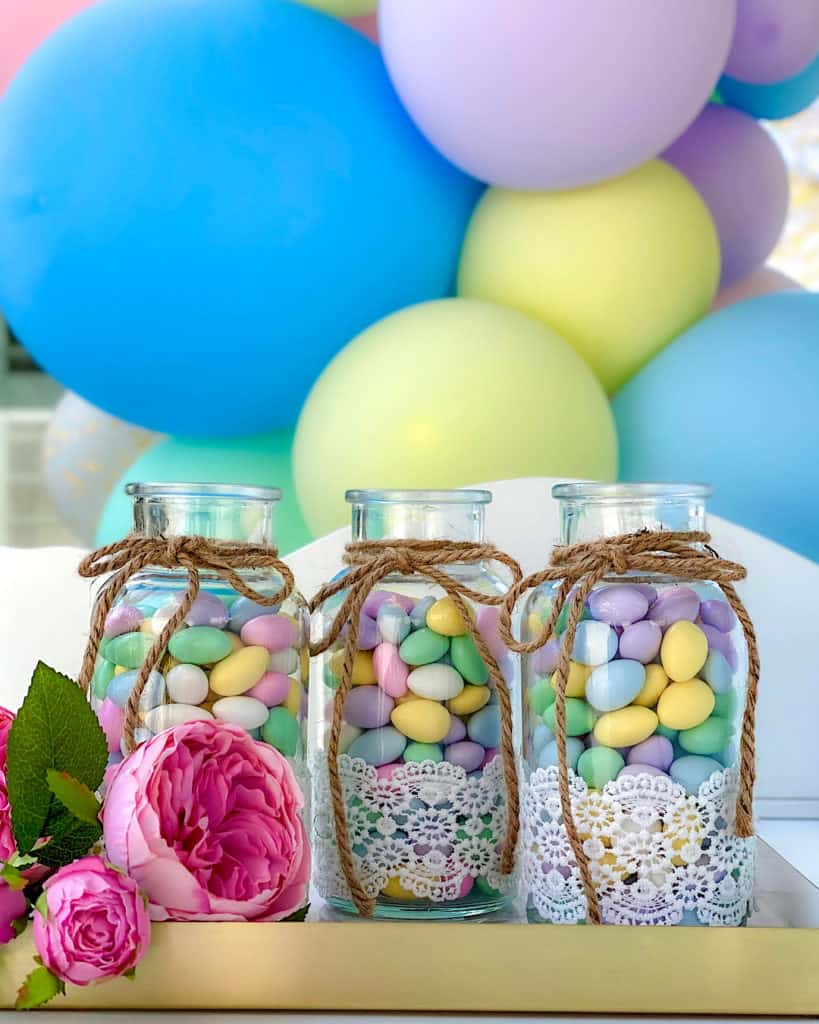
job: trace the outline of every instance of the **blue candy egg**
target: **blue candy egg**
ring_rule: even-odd
[[[586,700],[597,710],[603,712],[613,711],[628,706],[642,690],[645,680],[645,668],[641,662],[633,660],[617,660],[601,665],[592,672],[586,684]]]
[[[615,631],[606,623],[590,619],[581,621],[578,625],[574,641],[572,659],[584,665],[598,666],[613,659],[617,653],[618,637]]]
[[[715,650],[710,650],[704,666],[700,671],[700,677],[706,681],[715,693],[726,693],[731,689],[733,672],[731,668],[723,654]]]
[[[672,764],[669,771],[671,778],[685,789],[688,794],[697,795],[700,786],[715,772],[723,770],[723,766],[715,758],[697,755],[686,755],[677,758]]]
[[[486,748],[494,748],[500,744],[501,730],[499,705],[488,704],[470,717],[467,726],[468,735],[470,739]]]
[[[358,737],[349,747],[347,753],[352,758],[361,758],[368,764],[378,767],[398,760],[402,756],[408,740],[399,731],[390,725],[385,727],[369,730]]]
[[[575,737],[568,737],[566,743],[567,761],[570,768],[574,770],[581,755],[585,749],[582,740]],[[552,740],[541,751],[538,757],[538,767],[543,768],[558,765],[558,758],[556,741]]]
[[[107,698],[120,707],[124,708],[128,701],[135,685],[139,674],[139,670],[133,670],[114,676],[110,682],[106,694]],[[139,707],[140,711],[150,710],[164,703],[166,694],[166,686],[164,678],[159,672],[154,670],[150,674],[140,698]]]

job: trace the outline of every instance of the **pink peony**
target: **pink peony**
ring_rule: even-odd
[[[11,826],[11,812],[8,798],[5,771],[0,767],[0,866],[14,854],[16,846]]]
[[[64,867],[44,883],[47,917],[34,910],[34,943],[45,967],[63,981],[82,986],[96,981],[119,976],[135,968],[147,949],[150,939],[150,919],[136,883],[95,856],[88,856]]]
[[[0,945],[8,943],[16,937],[16,932],[14,928],[14,923],[26,915],[27,907],[27,901],[22,891],[11,889],[5,881],[0,880]]]
[[[136,880],[149,898],[153,920],[281,920],[306,903],[311,860],[300,812],[305,801],[288,761],[276,749],[254,740],[241,728],[216,721],[194,721],[156,735],[123,761],[112,780],[103,811],[104,837],[109,858]]]
[[[0,705],[0,770],[5,770],[7,759],[7,744],[9,731],[15,719],[15,715],[10,711]]]

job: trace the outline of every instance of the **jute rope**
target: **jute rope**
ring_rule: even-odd
[[[508,821],[501,856],[501,871],[507,875],[513,870],[519,825],[519,790],[513,735],[511,699],[499,666],[473,621],[465,599],[478,604],[500,606],[505,597],[480,593],[460,582],[444,570],[446,566],[494,561],[507,566],[516,582],[522,580],[522,571],[513,559],[490,544],[433,540],[359,541],[346,546],[344,560],[351,572],[325,586],[313,597],[311,611],[343,590],[347,593],[326,635],[311,647],[311,655],[321,655],[336,643],[344,630],[344,654],[340,681],[334,696],[332,723],[327,748],[328,771],[336,841],[342,870],[356,908],[362,916],[371,916],[376,902],[366,892],[357,875],[349,834],[338,760],[344,705],[352,684],[352,670],[357,642],[360,612],[370,591],[388,575],[419,576],[434,582],[452,599],[489,671],[490,679],[498,693],[501,721],[501,746],[505,782],[508,796]]]
[[[561,810],[567,836],[579,870],[588,907],[588,922],[602,924],[600,905],[581,838],[578,834],[571,804],[566,746],[566,691],[571,653],[586,599],[598,583],[630,573],[661,574],[685,581],[710,581],[720,585],[743,629],[748,648],[748,669],[747,690],[740,742],[739,786],[736,811],[736,827],[739,837],[753,836],[753,795],[755,780],[755,717],[760,667],[755,631],[747,612],[733,585],[747,576],[744,566],[720,558],[708,545],[711,536],[704,532],[642,531],[586,543],[555,547],[549,567],[515,583],[507,593],[499,620],[501,638],[509,648],[524,655],[537,651],[555,632],[558,617],[569,599],[569,613],[555,674],[555,739],[557,748]],[[538,637],[522,643],[512,636],[511,619],[515,604],[525,592],[549,581],[559,582],[549,618]]]
[[[219,574],[241,595],[265,607],[278,604],[290,595],[296,585],[291,571],[279,558],[277,549],[269,546],[212,540],[196,536],[181,536],[168,539],[128,536],[122,540],[103,547],[89,554],[78,566],[79,576],[90,579],[113,574],[102,590],[94,607],[89,636],[78,681],[85,693],[89,688],[104,631],[105,621],[115,601],[130,577],[148,567],[187,570],[188,584],[177,608],[148,652],[126,706],[123,733],[126,751],[131,752],[135,748],[134,734],[138,721],[140,699],[151,672],[157,667],[174,633],[182,624],[200,591],[200,571],[211,571]],[[271,595],[261,594],[247,584],[239,574],[241,570],[271,569],[279,574],[283,582],[279,591]]]

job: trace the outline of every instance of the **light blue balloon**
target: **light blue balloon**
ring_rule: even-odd
[[[819,531],[816,527],[816,510],[819,505],[819,416],[817,409],[819,378],[819,294],[793,292],[759,296],[707,316],[662,351],[614,396],[613,407],[619,434],[622,481],[656,480],[703,481],[714,485],[711,510],[819,562]]]
[[[117,0],[93,5],[63,25],[36,51],[11,84],[0,105],[0,305],[17,334],[47,371],[90,402],[130,422],[174,435],[218,437],[256,433],[294,422],[309,388],[333,355],[364,328],[402,307],[451,294],[464,229],[482,187],[439,157],[411,122],[389,82],[378,47],[336,19],[284,0]]]
[[[743,111],[755,117],[776,120],[793,116],[808,107],[819,95],[819,55],[803,71],[792,77],[776,83],[764,84],[747,83],[724,75],[718,85],[718,91],[725,104]]]

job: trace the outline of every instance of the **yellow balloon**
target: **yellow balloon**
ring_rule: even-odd
[[[701,197],[685,178],[666,163],[656,159],[623,176],[590,187],[554,192],[521,192],[490,188],[478,204],[467,232],[459,272],[459,294],[486,299],[519,309],[547,324],[567,339],[590,365],[609,394],[615,392],[672,339],[708,312],[717,290],[720,272],[719,244],[714,223]]]
[[[377,8],[378,0],[299,0],[302,4],[339,18],[351,18],[364,16],[374,13]]]
[[[307,521],[317,536],[347,522],[349,515],[343,493],[350,487],[427,488],[455,487],[483,480],[545,475],[613,480],[617,470],[616,438],[610,406],[595,376],[567,343],[549,328],[514,310],[474,299],[447,299],[420,304],[391,315],[363,332],[333,359],[314,386],[301,413],[295,437],[293,459],[295,486]]]

